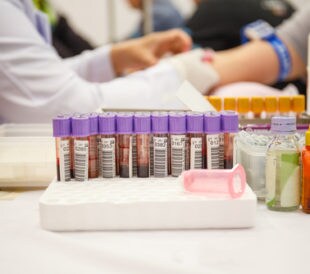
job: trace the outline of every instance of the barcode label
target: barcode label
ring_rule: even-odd
[[[219,169],[224,169],[224,134],[219,134]]]
[[[102,154],[101,163],[101,169],[102,177],[105,178],[112,178],[116,176],[116,163],[115,154],[116,142],[115,138],[102,138],[101,141],[101,156]]]
[[[203,162],[202,149],[202,138],[191,138],[190,147],[190,169],[202,169]]]
[[[133,135],[132,140],[132,176],[137,176],[137,150],[136,139],[136,135]]]
[[[99,134],[97,137],[97,142],[98,158],[98,162],[97,164],[99,169],[98,173],[99,177],[102,177],[102,150],[101,136]]]
[[[157,177],[167,177],[168,175],[168,138],[166,137],[153,137],[153,141],[154,153],[153,157],[154,161],[154,176]]]
[[[207,163],[207,169],[219,169],[220,167],[220,152],[221,154],[220,147],[220,138],[218,134],[214,134],[216,135],[207,135],[206,138],[206,143],[207,153],[206,157]]]
[[[150,137],[150,176],[154,175],[154,138],[152,134]]]
[[[70,171],[71,165],[70,160],[71,162],[70,147],[70,140],[60,140],[59,149],[59,153],[60,177],[60,181],[64,182],[65,181],[70,181],[71,177],[71,173]]]
[[[186,136],[184,135],[171,135],[171,175],[175,177],[180,175],[185,169],[185,163],[186,153],[185,149],[186,141]]]
[[[133,136],[130,136],[129,149],[129,178],[133,177],[133,169],[134,171],[133,164],[133,138],[135,141],[136,139],[134,135],[134,139]],[[136,150],[136,145],[135,147],[135,174],[137,174],[137,166],[136,155],[137,157]]]
[[[89,148],[89,143],[88,141],[80,140],[75,140],[74,143],[74,159],[75,179],[78,181],[84,181],[88,180],[88,168]]]
[[[185,155],[185,169],[188,170],[190,169],[191,160],[190,149],[190,140],[189,136],[186,136],[185,141],[185,150],[186,154]]]

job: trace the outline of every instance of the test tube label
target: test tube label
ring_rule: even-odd
[[[219,169],[220,167],[220,163],[221,159],[220,158],[221,149],[220,139],[220,135],[216,134],[212,135],[212,134],[206,136],[206,140],[207,156],[206,154],[207,160],[207,169]]]
[[[168,138],[166,137],[155,137],[154,135],[153,140],[153,144],[154,150],[153,148],[154,164],[154,176],[157,177],[167,177],[168,175]]]
[[[219,134],[219,169],[224,169],[224,134]]]
[[[150,146],[149,144],[150,150],[150,174],[151,176],[154,175],[154,148],[153,139],[153,135],[150,135]]]
[[[185,165],[186,153],[185,149],[186,143],[186,136],[184,135],[171,135],[171,170],[172,176],[179,176],[185,169]]]
[[[132,151],[132,158],[131,156],[132,162],[132,176],[137,176],[137,150],[136,135],[133,135],[132,142],[132,147],[131,145]]]
[[[190,151],[190,169],[202,169],[203,160],[202,157],[202,138],[191,138]]]
[[[101,167],[102,177],[105,178],[112,178],[116,176],[116,164],[115,153],[116,145],[115,138],[102,138],[101,141],[101,157],[102,155],[101,162]]]
[[[70,152],[70,140],[61,140],[59,146],[59,150],[60,168],[60,181],[69,181],[71,177],[71,173],[70,170],[71,166],[70,161],[71,157]]]
[[[75,140],[74,145],[74,157],[75,175],[75,179],[78,181],[84,181],[88,180],[88,169],[89,147],[89,143],[88,141],[80,140]]]

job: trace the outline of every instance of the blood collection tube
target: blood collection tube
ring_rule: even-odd
[[[236,98],[234,97],[225,97],[224,100],[224,106],[223,108],[225,112],[225,110],[230,111],[228,110],[232,111],[235,111],[236,109]]]
[[[169,150],[169,127],[168,112],[154,112],[151,117],[152,121],[153,145],[153,149],[154,177],[167,177],[169,174],[170,155]]]
[[[116,115],[113,113],[104,113],[99,115],[99,123],[100,145],[100,173],[103,178],[114,178],[116,175],[117,149],[116,151],[117,144],[116,133]]]
[[[206,168],[209,169],[223,169],[223,159],[220,154],[222,153],[220,141],[221,141],[221,116],[219,113],[215,112],[207,112],[204,116],[204,126],[206,145]],[[222,163],[220,166],[221,161]]]
[[[237,111],[239,115],[240,118],[244,119],[248,118],[250,110],[250,98],[248,97],[238,97],[237,100]]]
[[[133,124],[133,113],[118,113],[116,119],[117,131],[118,135],[119,157],[119,173],[121,178],[131,178],[133,175],[132,152],[132,146]]]
[[[225,111],[221,113],[222,125],[222,131],[224,134],[224,169],[230,169],[233,167],[234,153],[234,138],[239,129],[239,122],[238,115],[236,112],[230,111]]]
[[[276,96],[268,96],[266,97],[265,98],[265,104],[266,118],[271,118],[277,114],[278,106],[278,101]]]
[[[72,117],[72,136],[74,139],[74,169],[75,179],[78,181],[87,181],[89,177],[89,146],[90,124],[89,117],[86,115],[76,115]]]
[[[169,115],[169,119],[171,150],[171,172],[172,176],[176,177],[180,175],[185,169],[186,165],[186,117],[185,113],[177,112],[171,112]]]
[[[89,147],[89,178],[98,178],[99,174],[99,170],[98,149],[98,114],[96,113],[90,113],[89,115],[88,113],[90,126]]]
[[[279,114],[282,116],[286,116],[290,114],[291,108],[291,97],[289,96],[280,96],[278,100],[279,106]]]
[[[217,96],[209,96],[208,99],[210,103],[215,109],[217,111],[221,111],[222,109],[222,98]]]
[[[204,117],[202,113],[194,112],[192,113],[188,113],[187,116],[187,135],[189,139],[189,159],[190,169],[202,169],[204,166],[205,151],[204,132]]]
[[[146,178],[150,176],[150,144],[151,122],[151,118],[150,113],[136,113],[134,117],[134,128],[136,141],[137,155],[137,177]]]
[[[263,118],[264,106],[264,98],[262,97],[252,97],[251,102],[251,108],[254,118]]]
[[[71,149],[70,145],[71,135],[71,125],[70,116],[60,115],[53,119],[53,136],[55,137],[56,149],[56,157],[57,179],[59,181],[70,181],[71,177]]]
[[[293,114],[297,116],[297,117],[301,117],[302,113],[305,112],[305,96],[303,95],[292,96],[292,110]]]

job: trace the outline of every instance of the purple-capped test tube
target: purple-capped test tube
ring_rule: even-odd
[[[189,168],[192,169],[202,169],[204,166],[204,149],[205,145],[204,138],[204,118],[202,113],[197,112],[187,113],[187,132],[189,147],[188,151],[189,159]]]
[[[72,117],[72,136],[74,139],[74,173],[76,181],[87,181],[89,177],[89,143],[90,127],[90,123],[88,115],[76,115]]]
[[[112,178],[116,176],[117,151],[116,149],[117,145],[116,132],[116,113],[104,113],[99,115],[99,126],[100,142],[99,147],[100,147],[99,151],[100,159],[99,161],[100,165],[100,175],[104,178]]]
[[[120,177],[125,178],[131,178],[133,174],[132,151],[132,146],[133,124],[133,114],[131,113],[118,113],[117,116],[116,121],[118,137],[119,155],[119,169]]]
[[[171,147],[171,176],[177,177],[185,170],[186,164],[186,114],[181,112],[171,112],[169,115],[169,127]]]
[[[88,113],[90,126],[89,147],[89,178],[98,178],[99,172],[98,150],[98,113],[90,113],[89,115]]]
[[[217,112],[207,112],[204,116],[204,128],[206,139],[205,137],[206,143],[206,168],[209,169],[222,169],[224,165],[223,159],[225,159],[219,154],[223,153],[221,149],[221,140],[222,136],[221,129],[221,115]]]
[[[150,140],[151,126],[151,122],[150,113],[136,113],[134,117],[134,128],[136,140],[137,158],[137,177],[140,177],[145,178],[150,176]]]
[[[169,117],[167,112],[153,112],[152,115],[152,122],[153,144],[153,163],[154,177],[168,177],[170,169],[170,165],[169,136]]]
[[[222,131],[224,134],[224,169],[229,169],[233,168],[233,164],[234,158],[233,160],[234,148],[234,138],[236,134],[239,130],[239,120],[238,115],[236,112],[232,111],[223,111],[222,113],[221,111],[222,127]]]
[[[70,181],[71,177],[71,148],[70,144],[71,138],[71,117],[67,115],[59,115],[53,119],[53,136],[55,137],[56,149],[56,157],[57,179],[59,181]]]

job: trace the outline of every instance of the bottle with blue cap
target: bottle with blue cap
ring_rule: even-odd
[[[300,204],[300,149],[295,135],[296,129],[296,117],[278,116],[280,117],[273,117],[271,124],[271,132],[275,135],[267,148],[266,161],[266,202],[267,206],[270,210],[283,211],[292,211],[298,209]]]

